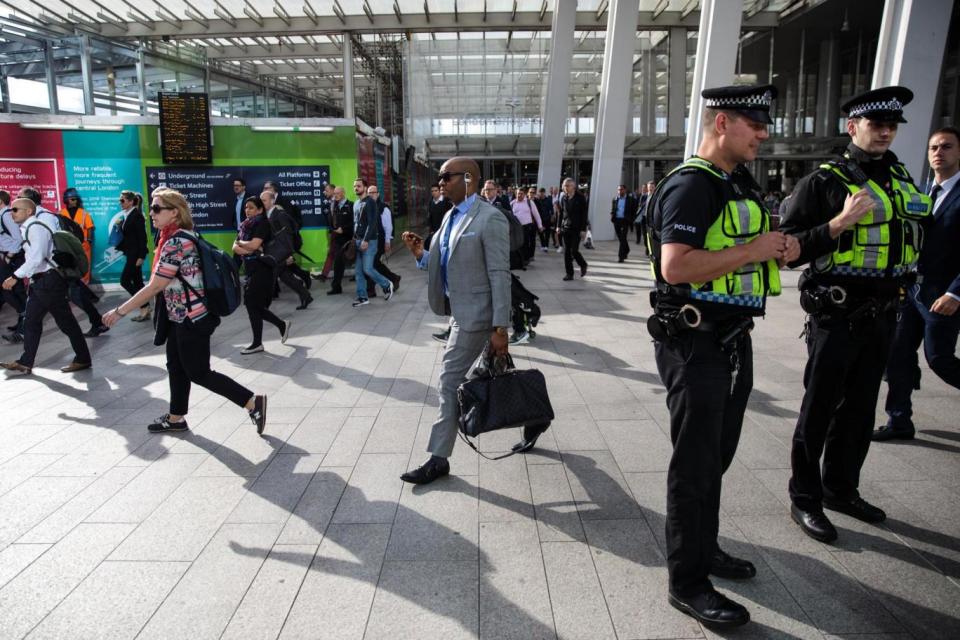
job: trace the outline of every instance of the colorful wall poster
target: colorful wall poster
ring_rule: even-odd
[[[7,190],[14,198],[20,189],[27,186],[37,188],[41,194],[43,206],[52,211],[58,211],[60,207],[61,192],[65,189],[66,176],[64,168],[64,152],[61,132],[57,131],[23,129],[18,124],[0,124],[0,189]]]

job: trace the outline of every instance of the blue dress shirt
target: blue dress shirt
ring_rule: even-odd
[[[440,250],[441,276],[445,294],[449,295],[447,276],[447,264],[449,259],[450,247],[450,239],[455,228],[459,226],[465,217],[465,214],[472,206],[477,197],[477,194],[472,194],[461,203],[453,208],[450,212],[450,220],[445,229],[441,239]],[[425,250],[417,262],[418,269],[427,269],[430,252]]]
[[[625,197],[619,197],[617,201],[617,206],[616,219],[623,219],[625,216]]]

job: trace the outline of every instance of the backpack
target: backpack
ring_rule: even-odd
[[[70,217],[57,213],[59,214],[52,214],[57,216],[60,229],[71,234],[81,243],[83,243],[85,239],[85,234],[82,227]]]
[[[506,210],[498,206],[496,208],[502,212],[508,220],[510,233],[510,252],[520,251],[524,245],[524,231],[522,223],[518,219],[510,210]]]
[[[68,231],[62,230],[53,231],[45,224],[38,220],[31,227],[38,224],[47,230],[51,235],[53,246],[51,265],[67,280],[79,280],[89,271],[89,262],[81,242],[75,235]],[[24,235],[24,244],[30,244],[28,237],[30,231],[28,226]]]
[[[299,235],[296,224],[285,210],[277,207],[268,219],[271,227],[272,236],[263,249],[262,260],[276,268],[285,264],[288,258],[292,256],[297,249],[297,239]]]
[[[231,315],[241,304],[241,285],[237,266],[233,258],[218,247],[203,239],[198,233],[194,235],[179,230],[173,237],[182,237],[191,240],[197,248],[200,259],[200,265],[205,296],[200,296],[178,273],[177,277],[185,287],[203,299],[209,312],[220,317]]]

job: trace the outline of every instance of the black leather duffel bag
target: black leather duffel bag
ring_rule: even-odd
[[[548,395],[545,378],[539,370],[518,370],[514,368],[512,358],[508,355],[502,364],[475,368],[473,376],[458,387],[458,402],[460,411],[459,426],[461,438],[479,453],[476,447],[468,438],[495,430],[524,427],[539,427],[542,433],[555,417]],[[481,360],[488,363],[486,352]]]

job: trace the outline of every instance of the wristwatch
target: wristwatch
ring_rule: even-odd
[[[495,332],[503,336],[507,336],[508,332],[507,333],[507,328],[503,326],[497,326],[499,327],[495,327]]]

